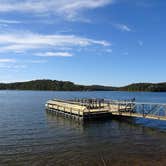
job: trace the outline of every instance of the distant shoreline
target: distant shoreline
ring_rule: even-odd
[[[72,90],[73,91],[69,90],[37,90],[25,89],[27,90],[19,89],[0,89],[0,93],[2,91],[19,91],[17,92],[21,91],[19,92],[23,91],[27,92],[25,91],[29,92],[27,91],[31,92],[30,91],[36,92],[34,91],[39,92],[125,92],[134,93],[132,92],[137,93],[166,93],[166,91],[129,91],[125,90],[127,91],[123,90],[113,90],[115,91],[109,90],[98,90],[84,91],[74,90],[76,91]]]
[[[138,92],[166,92],[166,82],[164,83],[155,83],[157,84],[151,83],[139,83],[131,84],[126,86],[120,87],[107,86],[97,85],[79,85],[69,81],[65,81],[49,80],[34,80],[30,81],[23,82],[7,83],[0,83],[0,90],[27,90],[46,91],[84,91],[82,92],[91,91],[119,91]]]

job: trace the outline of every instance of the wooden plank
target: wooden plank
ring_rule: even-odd
[[[109,113],[113,115],[123,116],[132,117],[144,118],[160,120],[166,120],[166,116],[149,115],[151,114],[145,115],[137,113],[133,113],[132,107],[131,107],[125,104],[128,102],[122,102],[124,101],[117,103],[108,103],[110,104],[103,103],[103,107],[99,107],[95,106],[96,103],[92,103],[94,104],[94,107],[91,108],[87,107],[86,103],[82,103],[78,102],[68,101],[56,99],[52,100],[49,100],[46,105],[47,108],[58,110],[71,115],[81,116],[83,117],[89,115],[93,115]],[[128,112],[124,112],[127,110],[128,110]],[[88,105],[89,107],[89,104]]]

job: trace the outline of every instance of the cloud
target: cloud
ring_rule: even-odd
[[[14,20],[0,19],[0,28],[2,29],[6,29],[9,25],[10,24],[18,24],[22,22]]]
[[[66,52],[46,52],[44,53],[37,53],[34,55],[45,57],[54,57],[58,56],[63,57],[69,57],[74,56],[70,53]]]
[[[5,69],[23,69],[27,67],[26,65],[12,65],[4,64],[0,64],[0,68]]]
[[[124,32],[131,32],[132,31],[131,28],[128,28],[130,27],[124,24],[114,24],[114,27]]]
[[[88,38],[72,35],[49,35],[39,34],[28,32],[20,32],[18,33],[11,33],[3,34],[5,33],[0,34],[0,52],[12,52],[16,53],[30,51],[35,51],[41,49],[43,50],[48,49],[58,50],[67,48],[68,49],[73,49],[74,47],[81,48],[79,47],[97,46],[104,47],[112,45],[108,42],[103,40],[96,40]]]
[[[102,7],[112,3],[114,1],[112,0],[63,0],[59,1],[55,0],[24,0],[20,1],[16,0],[9,1],[11,0],[0,0],[0,12],[24,12],[42,14],[54,14],[62,16],[68,19],[69,20],[74,20],[82,11],[90,9],[94,9]]]
[[[47,61],[45,60],[29,60],[24,62],[26,63],[39,64],[47,63]]]
[[[22,22],[15,20],[14,20],[0,19],[0,24],[18,24]]]
[[[143,45],[143,41],[139,40],[138,39],[138,44],[141,48]]]
[[[129,52],[123,52],[123,55],[129,55]]]
[[[14,59],[0,59],[0,63],[15,63],[17,61]]]
[[[5,69],[13,69],[26,68],[26,66],[24,65],[17,64],[17,60],[15,59],[6,59],[2,58],[4,59],[1,58],[0,61],[0,68]]]
[[[109,53],[112,53],[112,49],[106,49],[105,51]]]

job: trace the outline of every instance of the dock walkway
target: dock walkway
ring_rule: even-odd
[[[135,100],[116,101],[112,100],[96,99],[82,99],[66,100],[55,99],[47,101],[46,106],[46,110],[60,114],[77,119],[86,119],[98,117],[109,116],[120,116],[131,117],[144,118],[160,120],[166,120],[166,104],[152,103],[136,103]]]

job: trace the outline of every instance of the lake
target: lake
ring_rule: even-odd
[[[57,98],[65,99],[82,97],[87,98],[125,99],[130,99],[135,97],[137,102],[145,102],[166,103],[166,93],[125,92],[67,92],[45,91],[0,91],[0,166],[25,166],[23,165],[32,166],[82,166],[112,165],[119,166],[131,166],[150,165],[148,166],[166,165],[166,121],[161,122],[156,120],[148,120],[135,118],[121,119],[106,119],[95,121],[95,120],[83,124],[75,121],[58,116],[46,113],[44,105],[48,99]]]

